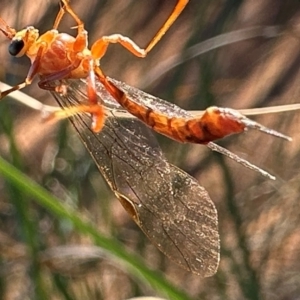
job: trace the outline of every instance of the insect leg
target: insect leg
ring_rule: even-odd
[[[53,26],[53,29],[57,29],[62,19],[66,12],[70,14],[73,17],[77,24],[78,28],[80,31],[84,29],[84,24],[83,22],[73,10],[69,4],[69,0],[63,0],[61,1],[63,5],[61,5],[60,10],[57,15]]]
[[[73,45],[73,51],[76,53],[80,52],[87,48],[88,44],[87,37],[87,32],[84,28],[84,24],[83,22],[73,10],[69,4],[69,0],[62,0],[63,5],[62,5],[54,23],[53,29],[57,29],[60,23],[62,18],[66,12],[70,14],[77,24],[78,32],[77,37],[76,35],[76,40]]]
[[[56,111],[47,116],[46,120],[59,119],[66,118],[79,113],[88,113],[92,114],[93,121],[92,124],[92,130],[95,132],[99,132],[103,127],[105,118],[105,114],[103,106],[99,103],[98,98],[96,91],[96,87],[94,70],[94,61],[90,56],[85,59],[89,67],[89,74],[87,78],[87,92],[89,103],[87,104],[78,104],[78,105],[66,108],[62,111]],[[58,72],[49,74],[41,79],[38,84],[40,88],[50,90],[60,91],[64,90],[67,97],[68,90],[64,88],[54,87],[51,84],[51,83],[67,78],[70,73],[79,66],[82,61],[79,57],[74,63],[67,68]]]
[[[94,60],[90,57],[89,62],[89,74],[87,78],[87,95],[92,107],[99,107],[99,110],[93,113],[92,114],[92,118],[93,120],[91,129],[95,132],[99,132],[102,128],[104,124],[105,116],[104,110],[102,104],[99,103],[97,94],[96,90],[95,69],[96,68]]]
[[[170,16],[169,17],[160,29],[153,38],[148,45],[145,50],[146,53],[149,53],[152,49],[158,42],[172,25],[181,13],[189,1],[190,0],[179,0]]]
[[[15,35],[16,34],[16,30],[14,29],[9,26],[8,25],[1,17],[0,20],[0,30],[7,38],[11,40]]]
[[[66,12],[64,3],[63,5],[60,5],[60,9],[56,17],[53,27],[53,29],[56,29],[56,31],[58,27],[62,19],[62,18]]]
[[[39,67],[41,58],[46,45],[45,44],[41,44],[40,48],[38,50],[36,57],[29,70],[26,78],[24,82],[13,87],[5,91],[1,91],[0,94],[0,99],[2,99],[3,98],[9,94],[14,91],[19,90],[31,84],[34,77],[38,72]]]
[[[63,110],[59,110],[52,112],[45,117],[45,121],[49,121],[68,118],[75,115],[84,113],[88,113],[92,115],[94,120],[95,116],[97,119],[97,128],[93,119],[92,130],[95,132],[100,132],[104,124],[105,117],[105,113],[102,105],[85,105],[81,105],[66,107],[64,107]],[[100,124],[100,120],[102,121]]]
[[[107,50],[109,44],[114,43],[118,43],[121,45],[134,55],[138,57],[144,58],[153,48],[167,31],[178,17],[181,13],[189,1],[190,0],[179,0],[173,11],[167,20],[153,38],[145,49],[141,48],[133,41],[129,38],[120,34],[115,34],[107,36],[104,36],[94,43],[91,49],[94,59],[101,59],[105,54]]]
[[[142,58],[146,56],[147,52],[143,49],[141,48],[133,41],[127,37],[120,34],[115,34],[108,36],[104,36],[102,37],[93,44],[91,48],[91,52],[94,59],[101,59],[105,54],[109,45],[110,44],[114,43],[118,43],[128,50],[130,52],[136,56]]]

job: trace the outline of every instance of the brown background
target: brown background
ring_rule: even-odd
[[[293,137],[294,141],[290,143],[253,131],[219,141],[226,147],[276,176],[276,181],[269,180],[199,145],[180,145],[165,138],[158,137],[164,152],[169,160],[198,179],[207,190],[218,208],[221,240],[221,261],[218,273],[211,278],[204,279],[181,270],[157,251],[135,225],[106,186],[93,163],[70,126],[65,121],[55,125],[41,122],[40,114],[7,100],[2,102],[0,108],[0,152],[17,166],[22,165],[24,172],[49,189],[53,194],[70,203],[95,222],[101,231],[114,236],[130,249],[141,255],[152,268],[162,270],[171,282],[184,290],[194,299],[298,299],[300,293],[299,168],[299,112],[256,117],[257,121]],[[136,58],[117,45],[112,45],[100,64],[106,74],[188,109],[204,109],[211,105],[239,108],[262,107],[299,102],[300,1],[262,0],[229,0],[225,1],[191,0],[181,17],[146,59]],[[47,282],[45,289],[50,299],[63,299],[54,276],[63,278],[66,290],[72,293],[74,299],[126,299],[135,295],[156,294],[150,288],[138,283],[117,267],[105,260],[91,266],[84,260],[63,258],[58,251],[48,268],[41,262],[41,278]],[[121,33],[130,37],[141,46],[146,45],[175,5],[176,0],[75,1],[71,4],[85,22],[91,43],[102,35]],[[17,299],[21,295],[33,299],[36,292],[30,266],[31,260],[26,251],[26,241],[23,237],[21,222],[18,218],[15,193],[2,179],[0,185],[0,219],[1,281],[1,299]],[[0,16],[16,29],[32,24],[43,32],[51,28],[58,9],[58,1],[23,1],[2,1]],[[91,245],[89,240],[33,204],[29,211],[40,233],[37,250],[42,254],[56,246],[63,246],[68,250],[72,244]],[[12,85],[22,81],[29,67],[29,60],[11,58],[7,51],[8,41],[2,36],[0,40],[0,80]],[[224,37],[228,44],[189,60],[184,59],[192,46],[199,52],[203,46],[201,42],[224,33],[250,27],[257,37],[233,44],[232,37]],[[23,91],[43,102],[54,105],[52,96],[34,84]],[[159,66],[174,54],[179,65],[160,75]],[[68,16],[59,30],[74,34],[73,24]],[[238,35],[246,38],[246,31]]]

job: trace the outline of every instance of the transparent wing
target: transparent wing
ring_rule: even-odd
[[[90,128],[91,118],[86,113],[69,118],[105,179],[124,207],[151,241],[168,257],[186,269],[203,276],[211,276],[216,272],[219,261],[219,238],[217,220],[217,213],[214,205],[206,191],[196,180],[180,169],[167,162],[155,138],[147,127],[137,119],[130,117],[115,117],[120,107],[106,91],[100,83],[97,88],[99,95],[107,109],[107,118],[103,130],[99,133],[94,133]],[[86,86],[83,80],[66,81],[68,88],[68,92],[65,96],[53,92],[54,97],[62,107],[68,107],[89,101],[86,97]]]
[[[188,119],[195,117],[189,112],[183,109],[176,105],[164,100],[142,91],[142,90],[138,89],[127,84],[108,77],[109,81],[110,81],[116,86],[123,91],[129,96],[131,100],[141,105],[146,106],[152,109],[153,111],[165,114],[171,117],[180,117]],[[199,115],[203,115],[203,112],[200,112]]]

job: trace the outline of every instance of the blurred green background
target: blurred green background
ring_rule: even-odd
[[[65,120],[56,124],[41,122],[41,114],[8,100],[0,102],[0,152],[3,157],[50,192],[64,204],[81,214],[83,220],[90,220],[102,234],[115,239],[127,250],[140,256],[151,269],[158,270],[174,288],[172,299],[176,299],[176,289],[184,291],[186,295],[177,295],[179,299],[298,299],[300,294],[300,267],[299,140],[298,135],[299,111],[256,117],[258,122],[293,137],[292,144],[254,131],[223,139],[220,144],[276,176],[276,181],[269,180],[199,145],[180,145],[161,136],[157,137],[168,160],[193,176],[207,189],[218,210],[221,241],[221,261],[217,274],[210,278],[203,278],[184,271],[161,254],[148,240],[126,213],[107,186],[72,127]],[[187,109],[202,109],[214,105],[239,109],[243,108],[262,107],[299,102],[300,2],[295,0],[225,0],[190,0],[185,10],[163,39],[145,59],[136,58],[118,45],[111,45],[100,65],[106,74]],[[89,233],[84,233],[65,216],[53,213],[33,197],[1,176],[0,181],[0,299],[127,299],[134,296],[151,295],[164,295],[164,288],[156,288],[138,276],[96,247]],[[133,39],[141,47],[146,46],[176,4],[175,0],[73,1],[71,5],[85,22],[91,44],[102,35],[121,33]],[[17,1],[3,0],[0,15],[9,25],[17,29],[32,25],[44,32],[51,28],[59,7],[58,1]],[[24,81],[29,65],[28,59],[11,58],[7,52],[8,42],[5,37],[0,36],[0,80],[12,85]],[[54,105],[55,101],[49,93],[39,89],[34,82],[25,92],[44,103]],[[73,21],[66,16],[59,31],[75,34]],[[231,35],[219,36],[232,31]]]

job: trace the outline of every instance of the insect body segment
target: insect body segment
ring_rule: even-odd
[[[123,91],[120,87],[115,85],[114,80],[109,79],[101,75],[100,80],[110,94],[117,100],[120,105],[133,115],[140,119],[146,124],[157,132],[166,136],[179,142],[188,143],[206,144],[210,142],[232,134],[240,133],[249,128],[257,129],[261,131],[287,140],[291,140],[290,138],[274,130],[267,128],[260,124],[249,119],[234,109],[215,107],[208,107],[202,116],[197,117],[172,115],[167,112],[159,110],[158,106],[153,105],[147,106],[147,103],[140,103],[132,99],[132,95],[129,95],[126,90]],[[174,110],[176,110],[174,105]]]

